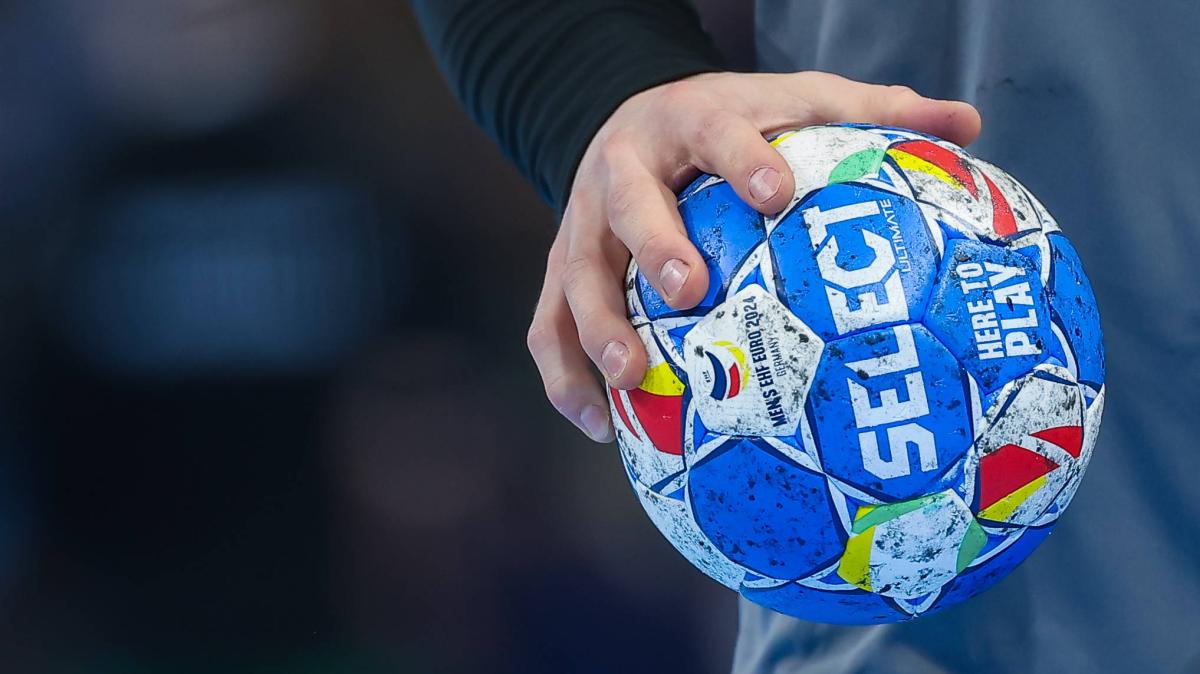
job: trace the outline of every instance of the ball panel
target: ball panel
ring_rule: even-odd
[[[996,390],[1012,379],[1028,372],[1055,352],[1058,344],[1052,332],[1047,300],[1035,262],[1025,255],[994,245],[961,239],[949,242],[924,321],[932,333],[945,344],[977,381],[985,395]]]
[[[738,590],[747,570],[729,559],[716,549],[697,525],[685,500],[654,492],[637,480],[631,478],[631,484],[643,507],[656,527],[678,552],[704,573],[731,589]]]
[[[973,436],[969,384],[956,359],[921,325],[902,325],[854,335],[828,344],[807,405],[814,438],[825,472],[883,500],[903,500],[955,487],[963,472],[958,466],[971,445]]]
[[[701,529],[725,555],[759,575],[771,578],[792,579],[803,577],[828,564],[841,553],[843,542],[823,476],[793,463],[764,443],[736,438],[689,471],[688,498]]]
[[[768,236],[779,293],[785,304],[826,341],[873,327],[906,322],[923,314],[939,260],[939,247],[919,206],[909,199],[875,188],[853,183],[831,185],[815,192],[797,205]]]
[[[1078,471],[1084,440],[1084,405],[1081,391],[1064,368],[1045,365],[1004,388],[1000,402],[986,414],[988,426],[978,441],[981,457],[978,471],[975,510],[980,521],[1006,525],[1024,526],[1034,524],[1046,513],[1073,474]]]
[[[751,284],[715,308],[685,335],[682,351],[685,370],[694,390],[696,409],[706,428],[719,433],[742,435],[792,435],[796,433],[804,402],[824,343],[761,286]]]
[[[840,563],[838,573],[844,580],[865,590],[892,597],[910,599],[921,597],[941,588],[973,560],[982,547],[986,537],[967,506],[954,491],[945,491],[908,501],[879,506],[861,506],[855,516],[853,532]]]

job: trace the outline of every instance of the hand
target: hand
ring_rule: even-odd
[[[678,211],[675,193],[702,171],[724,177],[742,199],[766,215],[785,208],[794,194],[794,180],[788,165],[762,135],[820,123],[859,122],[908,127],[966,145],[980,133],[980,114],[968,103],[924,98],[905,87],[862,84],[826,73],[803,72],[791,74],[704,74],[649,89],[626,99],[599,129],[581,159],[558,235],[550,249],[544,285],[528,335],[528,346],[543,379],[547,397],[557,410],[597,442],[612,441],[613,431],[604,392],[590,371],[589,358],[612,386],[624,389],[639,386],[646,369],[646,349],[626,318],[623,283],[631,251],[646,279],[674,309],[694,307],[706,294],[709,279],[703,259],[687,237]]]

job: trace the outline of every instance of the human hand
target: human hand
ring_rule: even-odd
[[[787,74],[708,73],[655,87],[632,96],[616,109],[592,139],[578,167],[558,234],[550,250],[543,288],[528,335],[528,347],[539,369],[548,399],[560,413],[597,442],[612,441],[613,432],[605,394],[589,368],[589,358],[613,387],[628,389],[640,385],[646,370],[646,350],[626,316],[623,283],[631,252],[644,276],[670,306],[680,311],[695,306],[708,291],[708,275],[704,260],[687,236],[677,209],[676,193],[701,171],[724,177],[743,200],[764,214],[776,214],[790,203],[796,185],[787,163],[764,138],[765,134],[822,123],[857,122],[905,127],[938,136],[964,146],[976,138],[982,125],[978,112],[966,102],[925,99],[906,87],[863,84],[827,73],[804,72]]]

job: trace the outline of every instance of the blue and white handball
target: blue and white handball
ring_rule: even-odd
[[[678,207],[689,235],[706,259],[711,284],[704,300],[691,311],[673,311],[632,265],[627,280],[628,315],[650,354],[650,369],[639,389],[609,392],[621,454],[635,492],[655,525],[679,552],[705,573],[757,604],[804,619],[832,623],[866,624],[906,620],[961,602],[997,582],[1025,559],[1050,532],[1074,495],[1092,454],[1104,403],[1103,345],[1095,299],[1076,252],[1043,206],[1012,176],[945,141],[903,129],[835,124],[786,133],[771,141],[796,174],[796,192],[789,206],[776,217],[764,217],[748,206],[719,177],[702,176],[680,194]]]

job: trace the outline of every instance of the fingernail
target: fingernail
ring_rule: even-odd
[[[611,438],[611,431],[609,421],[609,416],[606,410],[598,405],[589,405],[581,412],[580,420],[584,428],[591,439],[597,442],[608,442]]]
[[[601,356],[601,361],[604,369],[609,379],[614,380],[620,377],[626,367],[628,360],[629,350],[623,343],[614,340],[607,343],[603,349]]]
[[[660,281],[666,294],[668,299],[673,298],[678,295],[687,279],[690,272],[690,266],[678,259],[672,259],[665,262],[660,271]]]
[[[767,201],[777,193],[781,183],[781,176],[780,172],[770,167],[761,167],[752,174],[749,181],[749,190],[753,198],[760,203]]]

